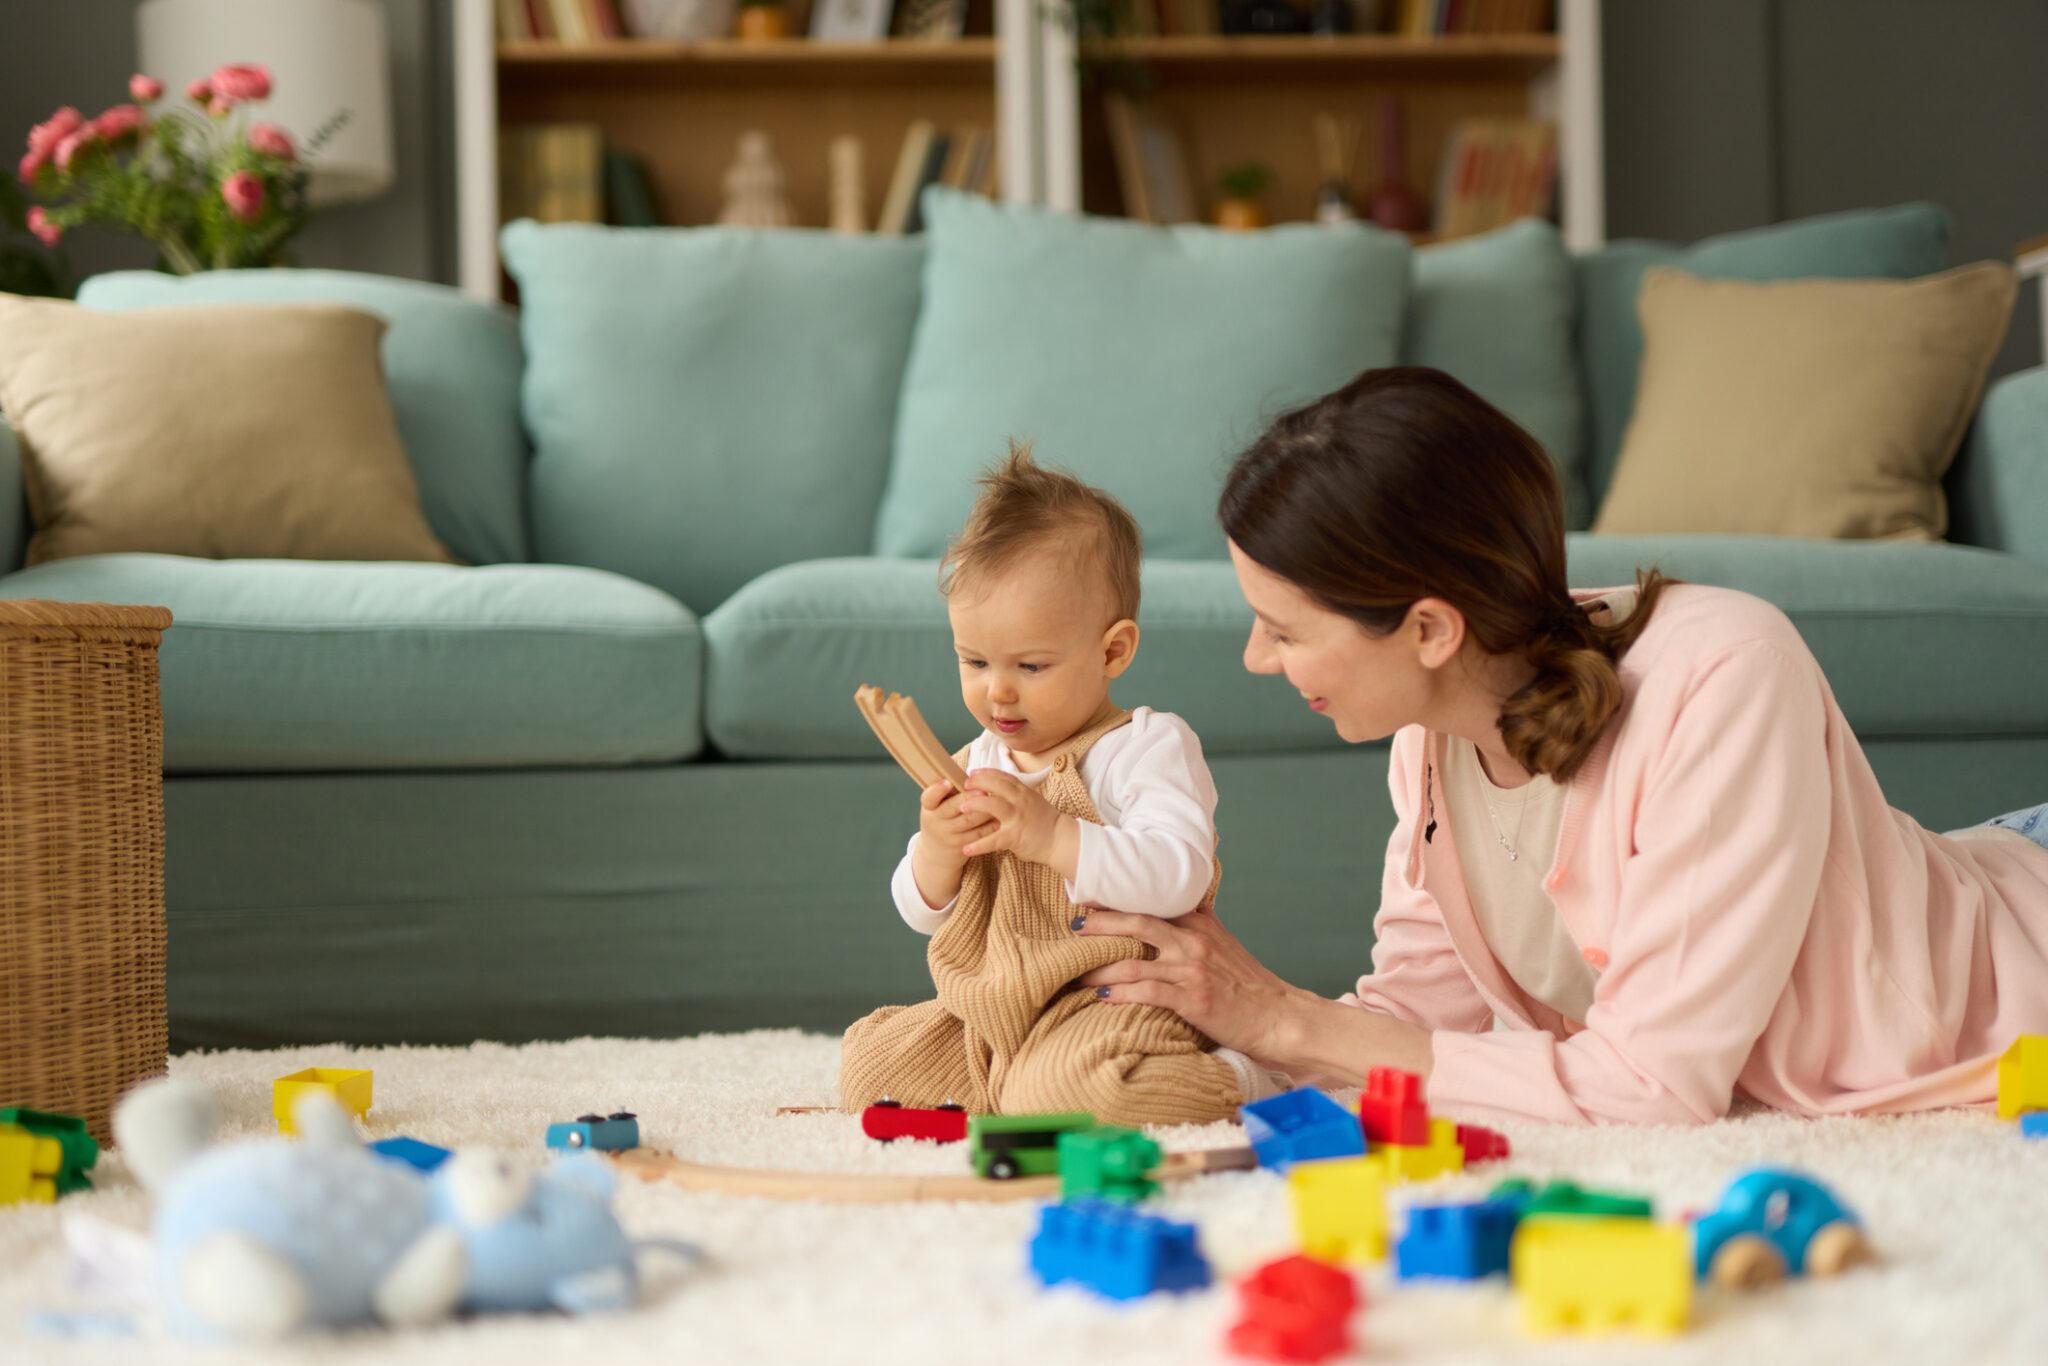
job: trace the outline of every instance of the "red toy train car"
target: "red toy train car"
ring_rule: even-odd
[[[941,1143],[963,1141],[968,1133],[968,1116],[964,1107],[951,1103],[930,1109],[905,1107],[893,1100],[883,1099],[863,1110],[861,1119],[863,1132],[869,1137],[885,1142],[900,1138],[926,1139]]]

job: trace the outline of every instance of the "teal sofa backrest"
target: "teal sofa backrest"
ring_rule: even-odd
[[[914,238],[725,229],[624,229],[521,221],[501,233],[502,259],[518,284],[528,363],[522,404],[535,449],[531,489],[537,557],[613,570],[664,589],[701,616],[763,572],[786,563],[866,553],[887,471],[901,382],[919,307],[923,249]]]
[[[109,310],[216,304],[330,302],[358,308],[383,317],[390,326],[381,345],[389,392],[402,438],[417,477],[423,508],[433,530],[459,559],[474,564],[521,562],[531,558],[525,517],[528,449],[518,416],[518,396],[523,366],[516,322],[503,307],[475,301],[446,286],[368,274],[333,271],[271,269],[213,272],[184,278],[146,271],[108,273],[88,279],[78,295],[81,306]]]

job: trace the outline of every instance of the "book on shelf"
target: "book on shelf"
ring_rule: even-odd
[[[663,221],[645,162],[632,154],[607,149],[602,152],[602,169],[605,221],[611,225],[625,227],[659,227]]]
[[[1421,37],[1452,35],[1491,35],[1544,33],[1553,30],[1553,0],[1396,0],[1391,31],[1404,36]]]
[[[543,222],[603,222],[605,217],[603,133],[595,123],[516,124],[500,130],[499,185],[501,222],[524,217]]]
[[[1543,120],[1473,119],[1456,123],[1445,146],[1436,201],[1435,235],[1444,241],[1498,228],[1523,217],[1549,214],[1557,180],[1557,137],[1555,125]]]
[[[906,131],[874,231],[881,234],[908,234],[922,231],[920,198],[924,188],[935,183],[991,197],[996,191],[997,175],[996,146],[992,129],[966,125],[947,133],[927,120],[913,120]]]
[[[496,38],[501,42],[540,41],[586,43],[622,39],[626,34],[618,0],[495,0],[494,10]]]

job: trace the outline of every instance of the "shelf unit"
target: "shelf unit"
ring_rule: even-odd
[[[1074,39],[1043,0],[995,0],[994,35],[939,42],[849,43],[631,40],[581,45],[496,42],[491,0],[455,0],[458,245],[461,284],[479,297],[498,296],[496,136],[501,122],[588,121],[602,125],[608,142],[645,159],[666,212],[679,222],[715,220],[725,171],[741,131],[765,129],[775,142],[800,222],[823,223],[826,212],[825,141],[842,132],[863,138],[869,209],[881,204],[904,129],[914,117],[995,129],[1005,200],[1114,213],[1122,203],[1098,96],[1082,89]],[[1410,178],[1430,197],[1437,154],[1457,118],[1490,115],[1546,117],[1560,123],[1561,216],[1567,241],[1579,249],[1601,241],[1602,205],[1597,0],[1559,0],[1558,34],[1406,38],[1390,35],[1157,37],[1120,39],[1087,47],[1088,62],[1141,62],[1161,107],[1186,135],[1193,184],[1204,190],[1231,161],[1257,159],[1273,167],[1276,219],[1304,218],[1315,187],[1308,126],[1316,112],[1372,113],[1382,92],[1403,97]],[[1369,191],[1378,140],[1368,134],[1359,191]]]

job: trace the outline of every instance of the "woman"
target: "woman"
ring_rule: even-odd
[[[1209,913],[1169,920],[1091,911],[1079,932],[1137,936],[1157,952],[1085,976],[1106,1002],[1166,1005],[1212,1038],[1300,1081],[1353,1086],[1381,1064],[1424,1074],[1430,1102],[1463,1118],[1701,1123],[1723,1115],[1737,1096],[1808,1114],[1904,1110],[1991,1099],[1997,1054],[2021,1032],[2048,1032],[2048,860],[2046,808],[1943,837],[1889,807],[1815,660],[1781,611],[1744,593],[1639,575],[1635,588],[1567,591],[1561,494],[1547,457],[1527,433],[1457,382],[1431,369],[1378,369],[1276,422],[1230,471],[1219,509],[1242,590],[1258,618],[1244,660],[1253,673],[1281,673],[1354,744],[1394,735],[1388,778],[1398,823],[1388,845],[1370,974],[1338,1002],[1291,986],[1264,969]]]

